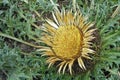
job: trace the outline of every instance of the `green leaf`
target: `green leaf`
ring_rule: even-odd
[[[106,52],[105,50],[104,55],[109,56],[120,56],[120,51],[110,50],[107,51]]]
[[[120,35],[119,37],[120,33],[119,31],[115,32],[112,32],[108,34],[102,38],[102,47],[103,49],[107,48],[107,46],[114,44],[117,40],[118,42]]]
[[[120,64],[120,58],[117,59],[116,57],[112,58],[114,57],[110,58],[112,57],[105,58],[107,57],[101,57],[101,61],[105,62],[109,62],[109,63],[113,62],[118,63]]]
[[[22,1],[28,4],[28,0],[20,0]]]
[[[112,34],[104,37],[103,41],[106,41],[117,36],[119,33],[120,32],[115,32]]]
[[[105,33],[104,32],[111,26],[115,26],[113,25],[119,22],[118,21],[120,18],[118,15],[117,17],[109,19],[106,24],[107,25],[105,25],[101,28],[100,33],[101,35]]]
[[[102,43],[102,48],[103,50],[109,46],[109,45],[113,44],[115,44],[113,43],[117,41],[114,39],[110,40],[107,41]]]
[[[83,75],[81,80],[90,80],[90,71],[87,72],[87,73]]]
[[[8,4],[9,2],[9,0],[3,0],[3,4]]]

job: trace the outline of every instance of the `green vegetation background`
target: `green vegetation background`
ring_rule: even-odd
[[[53,6],[49,0],[0,0],[0,80],[120,80],[120,72],[119,74],[120,61],[120,15],[115,16],[117,17],[111,18],[111,17],[117,6],[120,5],[120,1],[118,0],[76,0],[83,15],[88,16],[90,21],[94,21],[96,23],[96,27],[99,29],[102,43],[101,54],[100,60],[98,60],[98,64],[96,65],[94,69],[82,74],[78,74],[72,76],[68,74],[67,73],[63,75],[61,74],[57,74],[57,69],[53,67],[49,68],[48,70],[47,65],[45,62],[46,57],[41,57],[42,52],[38,52],[35,47],[34,49],[33,46],[36,45],[40,46],[39,40],[41,36],[41,32],[42,32],[39,28],[44,22],[46,18],[52,18],[51,13],[53,10]],[[61,8],[70,9],[72,8],[72,0],[54,0],[54,2],[60,5],[59,7]],[[30,43],[28,43],[22,44],[23,41],[28,42]],[[31,47],[31,44],[35,44],[33,45]],[[39,15],[36,14],[39,13]],[[111,54],[106,54],[109,53]]]

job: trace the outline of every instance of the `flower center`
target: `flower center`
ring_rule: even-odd
[[[60,57],[58,58],[66,59],[70,59],[78,57],[81,55],[82,44],[82,40],[83,36],[81,30],[80,31],[77,27],[73,26],[60,26],[57,30],[53,38],[53,44],[52,48],[56,56]]]

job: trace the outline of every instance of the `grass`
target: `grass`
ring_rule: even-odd
[[[115,13],[115,11],[120,4],[120,0],[105,0],[107,1],[102,0],[96,1],[98,0],[93,0],[89,1],[85,0],[76,0],[79,9],[80,9],[84,16],[88,16],[89,17],[89,21],[91,21],[95,22],[96,27],[97,27],[101,37],[100,38],[101,40],[100,45],[100,52],[94,59],[96,64],[93,69],[81,74],[72,75],[72,76],[67,73],[63,75],[64,74],[58,74],[57,72],[57,68],[53,67],[49,69],[47,68],[47,64],[45,63],[46,57],[41,57],[41,52],[37,51],[41,44],[42,45],[39,41],[42,35],[41,34],[42,32],[40,28],[45,21],[46,18],[52,18],[52,16],[49,16],[53,10],[54,5],[48,0],[17,0],[19,1],[13,0],[1,0],[0,3],[0,56],[0,80],[120,80],[120,75],[117,73],[120,72],[120,23],[120,19],[119,8]],[[73,5],[72,6],[72,1],[62,0],[63,1],[57,0],[52,0],[56,3],[60,5],[59,8],[71,9]]]

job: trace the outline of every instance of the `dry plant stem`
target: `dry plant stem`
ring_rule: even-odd
[[[76,0],[73,0],[73,10],[76,11]]]
[[[43,20],[41,21],[45,20],[42,18],[42,15],[44,12],[41,12],[41,14],[39,13],[37,13],[39,12],[35,10],[34,13],[38,16],[39,20]]]
[[[41,48],[41,46],[37,46],[28,42],[26,42],[17,38],[10,36],[0,32],[0,36],[1,36],[14,40],[19,42],[30,46],[36,48]]]
[[[33,23],[32,22],[32,26],[33,26],[38,29],[40,29],[40,27]]]
[[[116,15],[120,13],[120,5],[118,5],[118,6],[114,12],[113,13],[111,17],[114,18]]]
[[[40,18],[41,18],[40,14],[36,11],[34,11],[36,15]]]
[[[38,16],[40,20],[42,20],[41,15],[36,11],[33,12]],[[32,22],[32,26],[33,26],[38,29],[39,29],[41,28],[37,25],[33,23]]]

